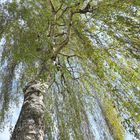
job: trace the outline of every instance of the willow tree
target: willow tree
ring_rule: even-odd
[[[124,139],[123,127],[128,130],[138,138],[140,138],[138,125],[140,117],[140,97],[139,92],[140,88],[139,75],[140,71],[139,38],[139,28],[140,4],[139,0],[130,1],[114,0],[115,1],[105,0],[93,0],[89,1],[75,0],[36,0],[32,1],[20,0],[14,1],[1,4],[0,19],[0,35],[2,44],[1,67],[1,92],[0,96],[1,104],[0,113],[1,125],[9,109],[9,104],[17,99],[17,94],[13,94],[12,89],[15,88],[15,83],[18,83],[17,92],[21,93],[23,86],[27,84],[24,92],[24,101],[20,116],[16,125],[11,139],[17,139],[22,133],[24,136],[19,139],[41,139],[46,135],[49,140],[56,138],[61,140],[72,139],[94,139],[94,135],[91,129],[91,124],[89,122],[88,115],[90,106],[93,106],[92,101],[93,98],[97,99],[104,114],[109,127],[114,139]],[[42,92],[41,86],[44,82],[47,86],[46,93]],[[29,127],[31,123],[35,123],[37,129]],[[32,121],[29,121],[28,116],[31,116]],[[30,130],[34,129],[26,133],[25,130]],[[41,83],[38,88],[38,83]],[[40,98],[41,103],[38,102]],[[36,119],[42,121],[36,121]]]

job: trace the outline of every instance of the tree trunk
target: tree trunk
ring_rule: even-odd
[[[41,83],[37,81],[31,81],[33,82],[29,82],[23,91],[24,93],[24,100],[22,108],[20,114],[19,118],[15,126],[13,133],[11,137],[11,140],[43,140],[44,138],[44,132],[45,128],[44,115],[45,110],[44,99],[43,100],[44,94]]]

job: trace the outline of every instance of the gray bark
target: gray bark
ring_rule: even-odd
[[[11,137],[11,140],[43,140],[44,138],[45,125],[44,118],[45,107],[44,102],[44,98],[43,100],[44,95],[42,94],[44,94],[41,83],[37,81],[33,81],[28,83],[23,92],[24,92],[24,100],[22,108],[20,114],[19,118],[15,126],[13,133]]]

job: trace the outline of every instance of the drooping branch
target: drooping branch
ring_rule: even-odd
[[[4,120],[5,119],[5,115],[6,113],[9,109],[9,104],[11,100],[12,87],[14,75],[15,70],[17,63],[17,62],[13,60],[9,60],[11,61],[8,61],[8,63],[5,69],[6,70],[2,72],[0,76],[2,77],[2,84],[0,92],[0,103],[1,107],[0,108],[0,112],[2,112],[2,116],[0,116],[0,121]]]

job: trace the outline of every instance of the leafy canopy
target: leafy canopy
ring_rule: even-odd
[[[140,23],[139,19],[140,13],[140,4],[139,0],[129,1],[131,0],[99,0],[86,1],[80,0],[46,0],[48,1],[40,0],[14,0],[11,2],[6,2],[1,4],[0,19],[0,36],[2,44],[1,67],[1,83],[2,81],[0,98],[1,102],[1,111],[0,115],[1,121],[4,121],[5,113],[8,111],[10,102],[17,100],[18,94],[13,94],[12,87],[17,87],[17,89],[21,89],[27,82],[34,79],[41,80],[48,83],[49,87],[46,96],[46,133],[51,140],[54,136],[53,133],[55,130],[55,123],[57,123],[57,127],[59,131],[59,135],[60,139],[69,139],[71,136],[75,139],[84,139],[85,135],[81,128],[83,121],[87,124],[88,131],[90,132],[88,137],[93,136],[89,125],[87,109],[89,106],[93,106],[92,101],[98,98],[104,113],[111,127],[113,132],[120,134],[122,136],[113,136],[117,139],[123,139],[123,130],[122,125],[118,123],[121,119],[116,119],[112,120],[112,116],[108,116],[110,109],[107,108],[112,108],[115,116],[118,116],[122,117],[123,126],[131,132],[138,138],[140,138],[138,131],[138,125],[140,118],[140,79],[139,75],[140,71],[140,55],[139,27]],[[14,84],[18,82],[18,86]],[[104,104],[105,102],[109,104]],[[91,108],[91,113],[93,108]]]

